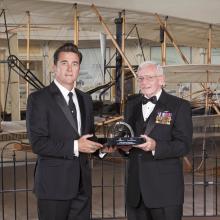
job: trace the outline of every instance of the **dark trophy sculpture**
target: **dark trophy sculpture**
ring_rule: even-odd
[[[134,133],[133,130],[130,125],[124,122],[117,122],[109,128],[107,135],[107,138],[105,138],[105,141],[103,140],[100,142],[105,142],[104,144],[104,145],[109,146],[122,146],[135,145],[140,144],[145,142],[145,139],[140,137],[134,137]]]

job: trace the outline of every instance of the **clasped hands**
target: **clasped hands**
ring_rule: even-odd
[[[112,146],[104,146],[100,143],[87,139],[93,137],[93,135],[91,134],[86,134],[88,135],[83,135],[78,141],[79,147],[78,145],[80,153],[81,152],[88,153],[93,153],[99,149],[103,153],[112,153],[114,152],[119,148],[124,151],[126,152],[130,150],[133,146],[134,147],[138,148],[144,151],[154,151],[156,147],[156,141],[148,136],[146,135],[142,135],[140,136],[146,140],[146,142],[145,143],[137,145],[129,146],[122,146],[118,147]]]
[[[78,138],[78,146],[79,152],[89,153],[93,153],[99,149],[103,153],[111,153],[115,151],[116,151],[115,147],[110,147],[104,146],[101,144],[97,142],[96,142],[88,139],[94,136],[92,135],[94,134],[87,134],[82,136],[81,136],[79,140]]]

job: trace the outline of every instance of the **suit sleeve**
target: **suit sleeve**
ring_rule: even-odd
[[[178,104],[180,104],[175,117],[173,127],[171,131],[171,140],[167,141],[160,140],[156,140],[156,147],[154,159],[158,159],[173,158],[177,157],[181,157],[187,154],[189,151],[192,141],[192,132],[193,134],[192,121],[191,108],[189,103],[185,101],[182,102]]]
[[[58,139],[55,137],[51,137],[49,133],[48,116],[49,112],[47,106],[43,100],[42,102],[42,97],[40,97],[35,94],[31,94],[28,99],[27,106],[27,114],[26,119],[28,135],[30,142],[31,143],[33,152],[41,156],[55,157],[72,159],[73,157],[73,152],[74,142],[73,138],[65,139]]]

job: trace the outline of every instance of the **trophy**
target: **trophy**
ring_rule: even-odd
[[[141,137],[134,137],[134,132],[130,125],[124,122],[118,122],[114,124],[108,129],[107,136],[107,138],[99,138],[99,142],[101,142],[106,146],[124,146],[141,144],[145,142],[145,139]]]

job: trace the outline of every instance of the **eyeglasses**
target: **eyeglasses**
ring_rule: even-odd
[[[138,76],[137,78],[138,82],[143,82],[144,80],[151,81],[152,81],[157,77],[161,75],[145,75],[143,76]]]

